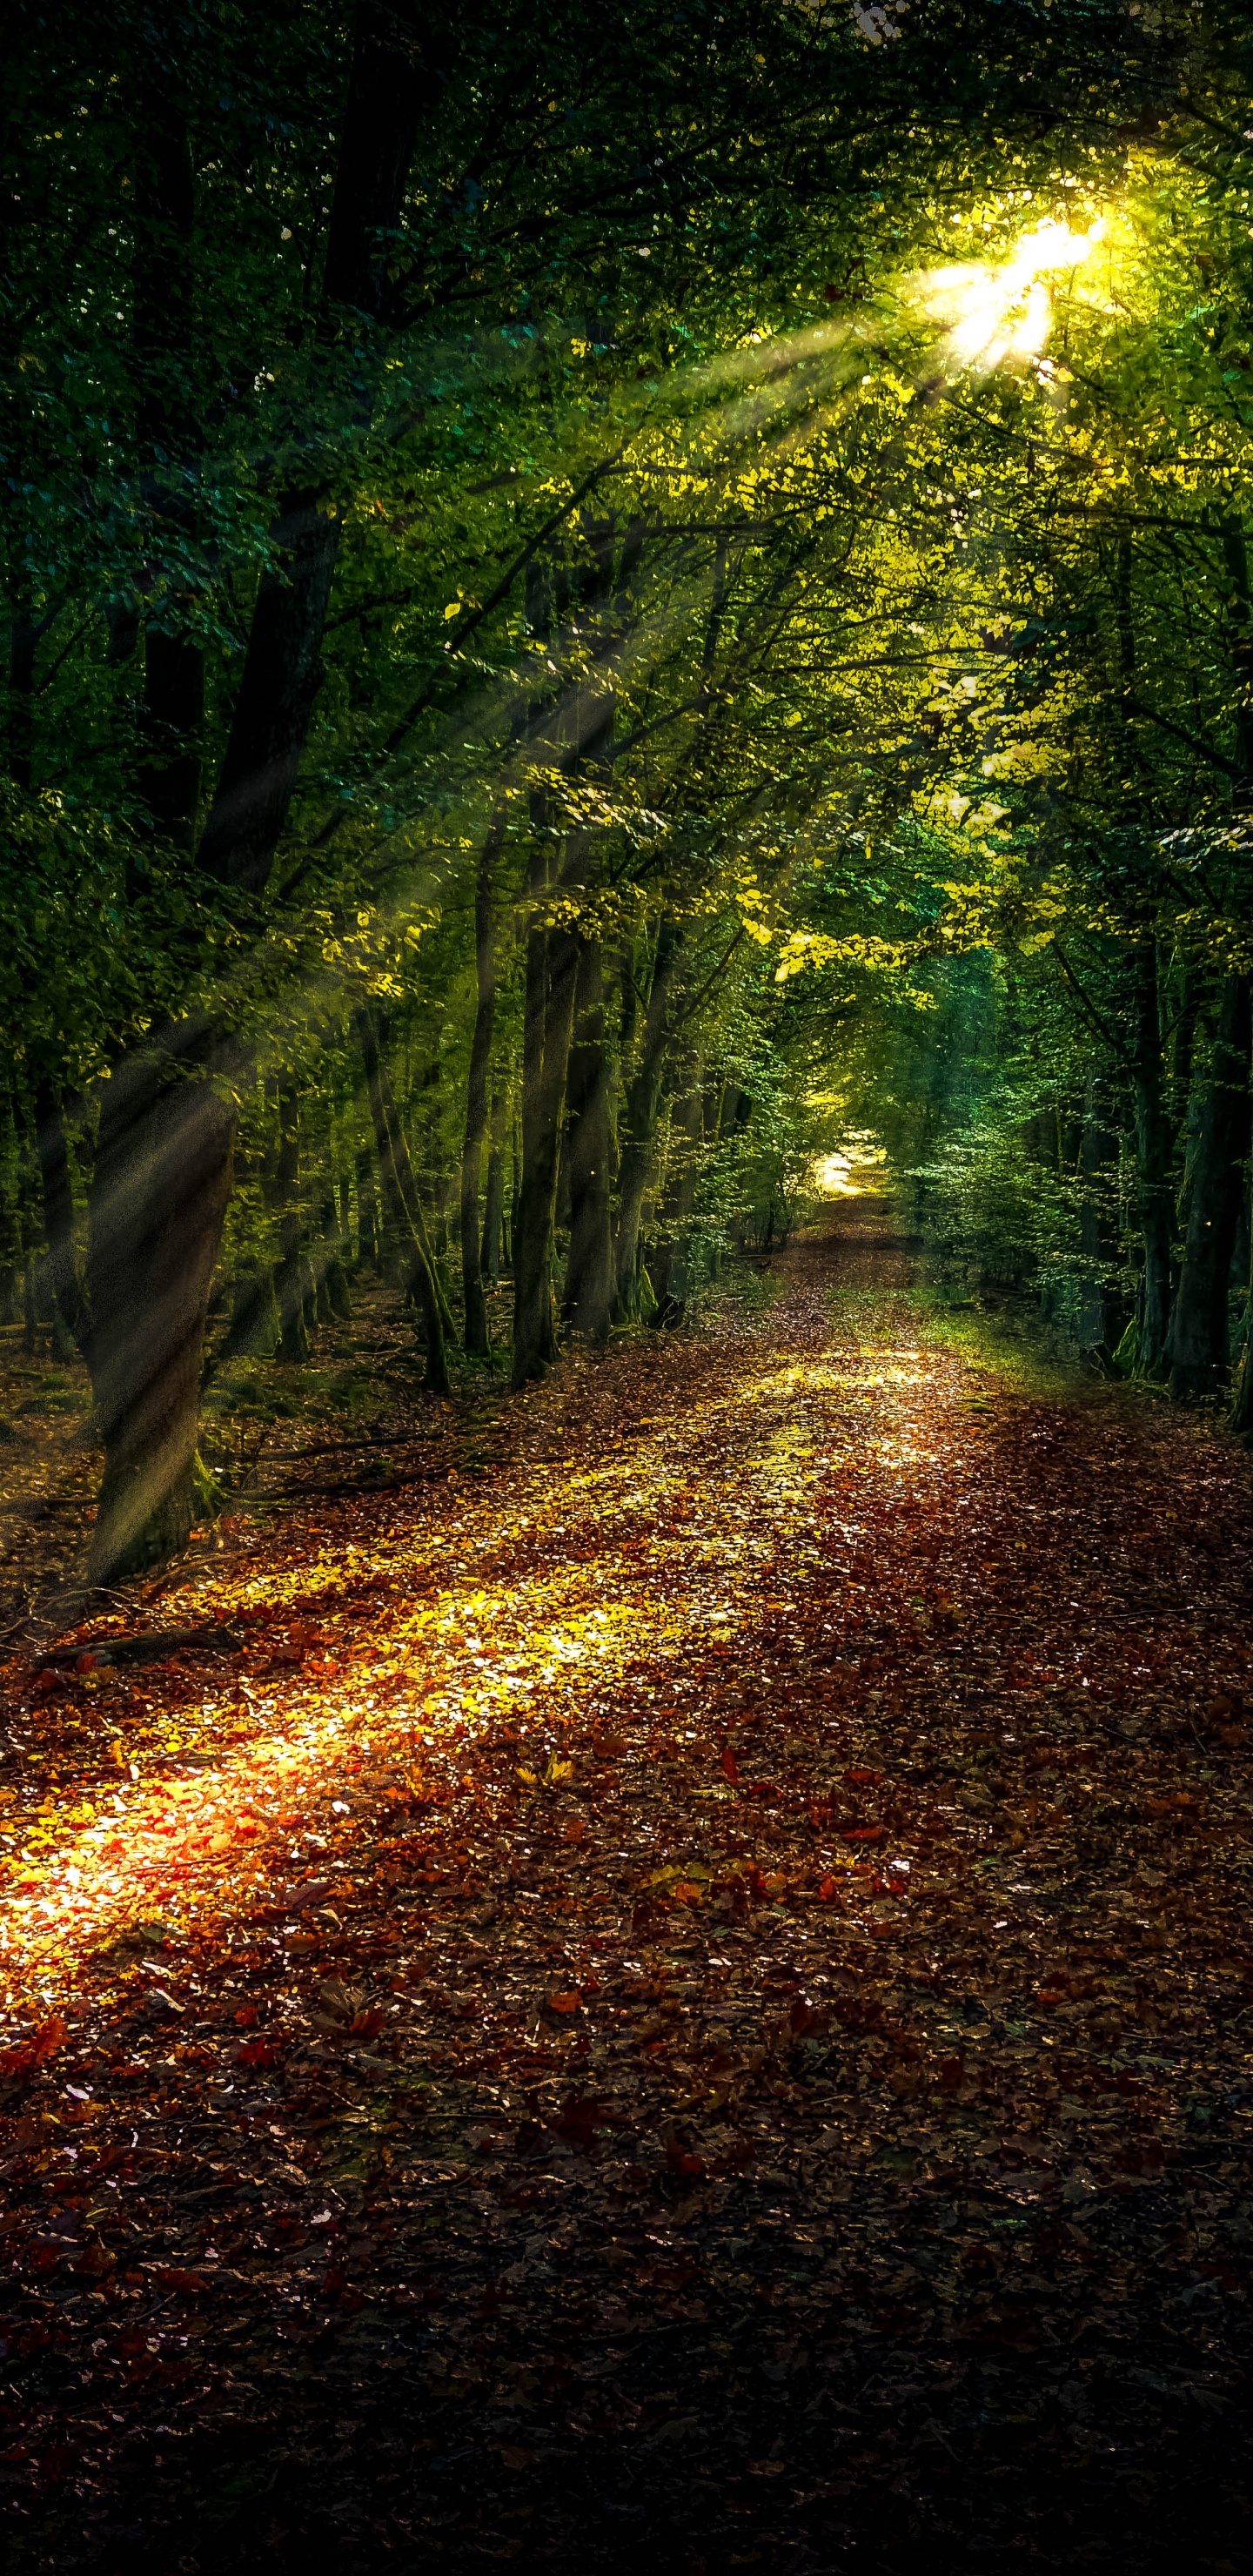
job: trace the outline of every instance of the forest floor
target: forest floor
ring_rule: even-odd
[[[1250,1464],[1211,1428],[1142,1397],[1044,1376],[933,1314],[879,1204],[859,1202],[781,1260],[773,1302],[565,1363],[542,1390],[483,1402],[473,1453],[399,1491],[312,1496],[91,1624],[90,1637],[224,1627],[228,1638],[139,1663],[13,1661],[2,1771],[0,2465],[10,2575],[228,2576],[226,2571],[653,2567],[663,2576],[846,2570],[1236,2569],[1248,2545],[1253,2091]]]
[[[201,1457],[220,1487],[224,1517],[194,1533],[193,1559],[217,1552],[233,1537],[241,1509],[254,1522],[298,1501],[393,1489],[480,1471],[487,1462],[508,1370],[509,1284],[485,1282],[492,1333],[505,1355],[500,1369],[460,1360],[454,1402],[434,1404],[421,1393],[424,1360],[398,1292],[363,1268],[354,1275],[351,1320],[330,1320],[317,1327],[306,1363],[241,1359],[211,1378],[202,1407]],[[76,1355],[58,1359],[47,1325],[38,1329],[31,1349],[20,1324],[0,1328],[0,1654],[18,1637],[61,1630],[86,1598],[81,1576],[104,1459],[94,1431],[88,1374]]]

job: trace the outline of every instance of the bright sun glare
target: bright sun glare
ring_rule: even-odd
[[[1086,233],[1076,232],[1064,222],[1050,218],[1022,238],[1011,259],[994,267],[978,263],[957,264],[925,273],[918,281],[925,310],[947,327],[946,351],[959,367],[989,371],[1009,358],[1036,356],[1045,345],[1052,317],[1052,296],[1046,280],[1053,273],[1073,269],[1085,262],[1108,231],[1104,219],[1097,219]]]

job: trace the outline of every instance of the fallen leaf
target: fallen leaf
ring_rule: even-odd
[[[36,2032],[31,2039],[0,2053],[0,2075],[12,2078],[32,2073],[44,2065],[63,2045],[68,2035],[66,2023],[58,2016],[51,2016]]]

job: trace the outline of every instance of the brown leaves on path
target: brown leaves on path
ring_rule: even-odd
[[[227,1630],[241,1649],[59,1671],[53,1692],[13,1667],[0,2097],[11,2493],[50,2568],[162,2558],[174,2530],[188,2570],[296,2563],[330,2513],[347,2550],[610,2566],[645,2545],[663,2566],[827,2565],[833,2519],[885,2568],[956,2533],[992,2560],[1090,2567],[1104,2530],[1155,2550],[1237,2526],[1241,2447],[1225,2437],[1244,2333],[1248,2040],[1248,1466],[1200,1427],[1109,1393],[1033,1395],[935,1336],[895,1249],[856,1213],[842,1243],[798,1246],[766,1320],[576,1360],[508,1411],[517,1460],[478,1484],[308,1511],[150,1603],[153,1627]]]

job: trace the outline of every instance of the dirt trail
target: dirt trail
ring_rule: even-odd
[[[15,1666],[9,1884],[0,1912],[10,2012],[2,2091],[10,2568],[136,2571],[399,2567],[720,2570],[1234,2567],[1246,2524],[1250,2059],[1249,1466],[1199,1426],[1122,1395],[1031,1395],[929,1326],[882,1213],[867,1205],[789,1255],[769,1313],[575,1363],[507,1412],[473,1479],[305,1512],[147,1602],[153,1625],[233,1624],[243,1651],[33,1687]]]

